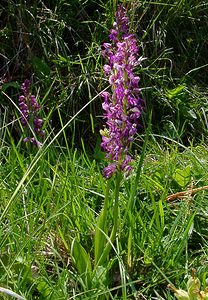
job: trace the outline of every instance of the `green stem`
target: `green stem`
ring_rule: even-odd
[[[136,176],[133,184],[132,187],[129,199],[127,204],[127,208],[123,219],[124,220],[123,224],[125,224],[125,222],[128,214],[129,215],[130,215],[134,207],[135,203],[135,199],[137,191],[141,173],[142,172],[142,168],[145,156],[146,149],[148,144],[150,131],[151,129],[151,121],[152,113],[151,111],[150,116],[148,126],[147,128],[144,142],[140,158],[137,168],[136,172]]]
[[[117,231],[118,223],[119,202],[119,197],[120,185],[122,178],[122,174],[121,172],[117,174],[116,179],[115,195],[115,199],[113,213],[113,228],[109,239],[98,261],[97,265],[102,265],[105,261],[112,247],[112,245],[115,240],[116,235]]]
[[[103,226],[103,230],[106,234],[106,225],[107,215],[109,204],[109,198],[110,184],[110,180],[108,180],[107,183],[105,194],[104,204],[103,209],[103,216],[104,222]]]

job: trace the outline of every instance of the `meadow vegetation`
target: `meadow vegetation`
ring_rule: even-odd
[[[185,289],[188,277],[194,268],[203,288],[207,286],[208,270],[208,107],[207,73],[208,41],[207,37],[208,17],[208,3],[204,0],[167,0],[163,1],[129,0],[120,1],[127,9],[131,32],[136,33],[141,63],[134,70],[139,78],[140,94],[145,103],[138,130],[131,147],[131,154],[134,159],[132,172],[120,182],[117,232],[114,240],[110,241],[110,234],[115,225],[113,208],[116,191],[115,180],[103,178],[103,170],[107,163],[100,146],[101,138],[100,132],[104,124],[101,92],[110,88],[103,71],[104,59],[102,55],[103,43],[108,41],[109,30],[114,22],[118,0],[59,0],[47,1],[1,0],[0,8],[0,156],[0,299],[8,299],[12,296],[17,299],[63,300],[76,299],[146,299],[171,300],[176,299],[168,284]],[[32,92],[40,106],[39,116],[43,121],[44,139],[42,147],[24,142],[25,134],[20,112],[18,99],[22,92],[21,87],[26,78],[30,80]],[[109,228],[99,230],[99,218],[107,191],[109,195],[107,222]],[[99,253],[99,239],[112,247],[102,265],[96,257],[96,246]]]

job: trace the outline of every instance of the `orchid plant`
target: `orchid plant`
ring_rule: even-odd
[[[139,95],[139,77],[134,72],[135,67],[139,64],[138,53],[137,40],[135,35],[130,33],[129,26],[129,20],[127,16],[127,12],[124,6],[119,5],[116,14],[116,19],[110,32],[109,38],[111,42],[103,44],[103,57],[107,60],[103,68],[105,75],[108,79],[111,87],[111,91],[106,91],[102,93],[105,125],[104,129],[100,131],[102,136],[102,141],[101,146],[106,155],[105,156],[108,164],[103,171],[103,175],[106,180],[105,198],[103,207],[97,219],[94,241],[94,269],[91,264],[90,257],[75,239],[72,245],[72,252],[74,259],[74,263],[78,266],[80,273],[85,274],[85,281],[89,289],[92,288],[92,283],[95,277],[99,277],[98,281],[102,280],[104,281],[106,277],[107,267],[109,261],[108,256],[114,244],[118,230],[119,208],[119,193],[122,179],[129,175],[132,169],[132,159],[129,153],[130,147],[136,133],[139,124],[138,120],[143,110],[143,101]],[[111,190],[111,184],[113,180],[115,183],[115,189],[113,193]],[[112,214],[112,220],[108,217]],[[112,209],[111,213],[108,209]]]
[[[99,239],[95,245],[99,244],[98,249],[95,253],[95,261],[101,263],[105,260],[113,242],[117,231],[119,189],[123,174],[128,175],[132,169],[132,159],[129,153],[130,146],[137,131],[138,120],[141,114],[143,106],[143,101],[139,96],[139,90],[138,83],[140,78],[134,73],[134,68],[139,64],[138,55],[137,39],[135,35],[130,33],[129,28],[129,21],[126,10],[123,5],[119,5],[116,14],[116,19],[110,32],[109,38],[112,43],[104,43],[103,57],[107,59],[107,63],[103,68],[106,76],[108,76],[111,87],[111,92],[103,92],[104,103],[103,101],[104,118],[106,121],[105,129],[101,131],[102,139],[101,146],[106,154],[106,158],[109,163],[107,167],[104,168],[103,173],[108,180],[114,175],[116,182],[113,217],[114,215],[113,227],[109,241],[103,251],[103,245],[99,241],[103,239],[98,233]],[[107,184],[104,207],[100,217],[103,222],[99,223],[98,230],[102,229],[107,235],[105,223],[107,217],[107,213],[109,198],[109,184]]]
[[[27,136],[22,140],[26,143],[29,142],[41,148],[42,144],[38,139],[39,138],[43,139],[44,135],[44,131],[42,130],[43,120],[38,117],[38,113],[40,109],[40,105],[39,105],[35,96],[30,93],[30,81],[27,79],[23,82],[22,87],[22,92],[23,94],[19,96],[19,108],[21,113],[21,117],[20,119],[21,123],[25,130],[25,133],[27,130]]]

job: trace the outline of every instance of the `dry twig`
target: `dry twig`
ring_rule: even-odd
[[[188,190],[175,193],[168,196],[166,198],[167,201],[172,201],[178,198],[187,198],[185,197],[190,196],[198,192],[203,190],[208,189],[208,185],[200,187],[199,188],[189,189]]]

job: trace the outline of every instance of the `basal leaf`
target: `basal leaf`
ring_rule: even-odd
[[[74,264],[77,269],[79,274],[86,285],[88,287],[86,288],[90,288],[91,281],[92,269],[90,257],[89,255],[77,239],[75,238],[72,243],[71,248],[71,252]]]

